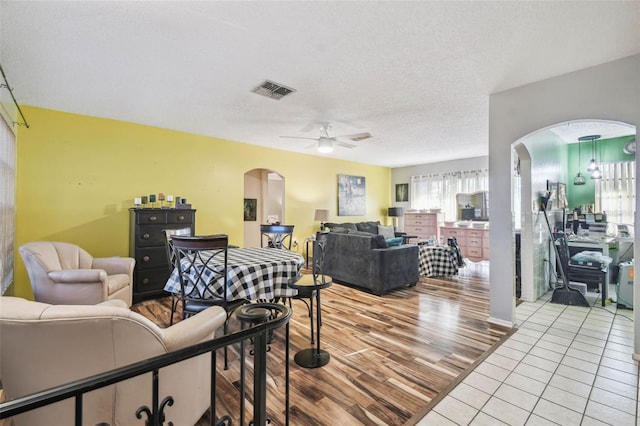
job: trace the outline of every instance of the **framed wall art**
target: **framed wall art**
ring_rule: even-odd
[[[395,187],[395,201],[398,202],[408,202],[409,200],[409,187],[408,183],[404,183],[402,184],[396,184]]]
[[[244,221],[256,221],[257,219],[257,199],[249,199],[245,198],[244,201]]]
[[[338,216],[362,216],[366,214],[366,192],[365,177],[345,175],[338,175]]]

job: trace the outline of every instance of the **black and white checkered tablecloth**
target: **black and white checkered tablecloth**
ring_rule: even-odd
[[[419,245],[419,270],[420,274],[429,277],[453,276],[458,274],[457,258],[454,249],[448,246],[437,246]]]
[[[243,298],[249,300],[272,300],[279,297],[291,297],[297,295],[297,290],[288,287],[287,284],[291,278],[297,275],[304,262],[303,257],[298,253],[283,249],[269,248],[229,248],[228,253],[228,266],[227,299],[232,300]],[[175,268],[164,287],[167,292],[180,293],[180,285],[178,272]],[[221,282],[217,290],[222,297]],[[193,270],[192,275],[196,276],[197,272]]]

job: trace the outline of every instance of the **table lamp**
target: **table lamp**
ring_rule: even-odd
[[[398,225],[398,219],[396,218],[403,216],[403,208],[401,207],[391,207],[389,208],[388,209],[388,216],[393,218],[394,222],[394,227],[397,231]]]
[[[329,210],[327,209],[316,209],[315,212],[314,217],[314,221],[320,221],[320,230],[324,232],[324,222],[328,221],[329,215]]]

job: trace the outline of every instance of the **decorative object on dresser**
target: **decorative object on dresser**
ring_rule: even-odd
[[[459,246],[463,256],[470,261],[477,262],[490,259],[489,244],[489,231],[486,227],[487,221],[477,225],[477,222],[468,222],[450,226],[443,225],[439,228],[442,236],[445,240],[449,238],[455,237]]]
[[[438,242],[440,238],[440,230],[439,225],[442,219],[442,214],[439,212],[406,212],[404,215],[404,232],[410,235],[414,235],[421,240],[427,240],[433,237]]]
[[[130,256],[136,259],[133,282],[133,302],[137,303],[143,299],[167,295],[163,289],[169,277],[168,263],[166,253],[166,238],[164,233],[165,229],[191,228],[191,234],[195,234],[195,209],[163,209],[131,208],[130,213]]]

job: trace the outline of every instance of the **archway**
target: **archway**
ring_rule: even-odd
[[[285,196],[285,178],[276,171],[268,169],[254,169],[244,173],[244,188],[245,210],[244,233],[244,247],[256,247],[260,246],[260,224],[271,223],[285,223],[285,208],[284,204]]]

